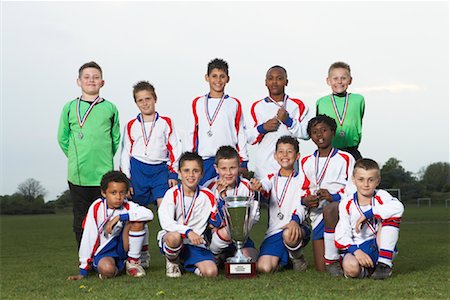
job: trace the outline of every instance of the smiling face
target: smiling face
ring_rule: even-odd
[[[82,89],[83,98],[90,97],[97,97],[101,88],[104,84],[100,70],[92,67],[87,68],[83,69],[77,81],[78,86]]]
[[[373,195],[376,188],[379,184],[381,179],[380,177],[380,173],[378,169],[372,169],[366,170],[357,166],[354,170],[352,179],[357,189],[358,195],[360,197],[371,198]]]
[[[279,143],[276,150],[274,154],[274,156],[276,160],[280,166],[282,170],[290,171],[294,170],[294,164],[296,160],[300,158],[300,153],[296,152],[296,151],[293,145],[286,143]]]
[[[319,149],[326,149],[330,147],[334,136],[335,134],[327,124],[320,122],[312,126],[310,136],[313,142],[317,145]]]
[[[272,98],[277,96],[284,95],[285,87],[287,86],[288,82],[287,77],[285,72],[282,68],[276,67],[270,69],[269,70],[266,75],[266,77],[265,84],[269,91],[269,93]]]
[[[348,70],[344,68],[335,68],[330,71],[329,75],[326,80],[328,85],[330,86],[334,94],[340,94],[346,92],[348,88],[352,81],[352,78]]]
[[[113,182],[109,182],[107,187],[105,191],[101,191],[102,196],[107,200],[108,208],[119,208],[124,202],[127,192],[127,187],[126,183],[122,182],[115,182],[111,181]]]
[[[189,197],[189,191],[194,193],[197,188],[199,182],[203,176],[203,172],[200,165],[197,161],[193,160],[185,160],[179,168],[179,173],[181,180],[183,188]]]
[[[217,165],[214,165],[215,169],[218,174],[220,179],[224,179],[228,186],[228,187],[232,188],[235,186],[239,172],[239,160],[238,158],[234,158],[226,159],[224,158],[219,160]]]
[[[205,75],[205,80],[209,83],[210,89],[210,97],[215,98],[217,98],[222,97],[226,85],[229,81],[229,77],[224,70],[216,68],[215,68],[211,70],[209,74]]]
[[[151,117],[155,112],[155,105],[157,100],[155,94],[150,91],[146,90],[142,90],[135,93],[135,101],[138,107],[145,119],[146,116]]]

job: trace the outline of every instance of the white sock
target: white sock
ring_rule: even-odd
[[[140,259],[141,251],[142,247],[145,236],[145,230],[141,230],[143,231],[130,231],[129,234],[129,246],[128,257],[136,259]]]
[[[324,237],[324,244],[325,254],[324,256],[327,264],[332,263],[339,260],[340,256],[339,255],[338,250],[335,245],[335,229],[333,228],[325,228]]]
[[[145,259],[149,257],[148,246],[148,241],[149,233],[148,226],[146,223],[144,227],[145,233],[145,234],[142,246],[141,253],[141,259]]]
[[[391,267],[393,265],[392,261],[395,250],[395,247],[397,243],[399,234],[399,228],[393,224],[395,226],[386,225],[385,221],[383,221],[383,225],[381,229],[379,245],[379,255],[378,262],[382,262]]]

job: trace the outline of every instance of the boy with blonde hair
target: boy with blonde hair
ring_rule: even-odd
[[[334,63],[329,67],[328,74],[326,81],[332,90],[332,94],[323,97],[317,100],[316,105],[317,111],[317,115],[322,114],[328,115],[337,122],[337,128],[333,142],[333,147],[350,153],[357,160],[362,157],[358,149],[362,135],[362,120],[364,115],[365,105],[364,97],[361,95],[347,92],[348,87],[352,83],[352,79],[350,67],[347,63],[339,61]]]

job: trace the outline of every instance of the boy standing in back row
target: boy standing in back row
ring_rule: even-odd
[[[352,81],[350,66],[346,63],[342,62],[335,62],[330,67],[328,72],[327,83],[332,88],[332,94],[323,97],[317,100],[316,105],[317,111],[317,115],[322,114],[327,115],[335,120],[337,124],[337,128],[335,136],[333,140],[333,147],[350,153],[357,160],[362,157],[358,149],[361,140],[362,132],[362,121],[364,114],[365,104],[364,97],[358,94],[348,93],[347,90]]]
[[[210,91],[206,95],[195,98],[192,103],[192,126],[190,129],[186,149],[199,154],[202,158],[204,162],[204,175],[200,182],[200,186],[210,179],[218,175],[215,170],[214,165],[216,152],[220,146],[228,145],[233,147],[238,151],[240,158],[241,172],[246,172],[248,159],[244,121],[241,104],[239,100],[225,94],[225,86],[229,82],[228,69],[228,65],[226,61],[216,58],[209,62],[205,79],[209,83]]]
[[[99,91],[103,87],[102,70],[98,64],[92,61],[80,66],[77,82],[82,91],[82,95],[66,104],[62,111],[57,135],[59,145],[68,159],[68,181],[73,208],[73,230],[79,247],[82,235],[82,222],[92,202],[101,196],[100,181],[103,175],[114,168],[113,159],[120,142],[119,114],[115,105],[99,96]]]
[[[273,66],[267,71],[266,75],[265,84],[269,92],[269,96],[254,103],[251,108],[251,113],[254,123],[254,127],[247,130],[248,142],[253,145],[257,144],[257,150],[255,153],[255,177],[260,180],[266,177],[268,174],[275,173],[279,170],[279,165],[274,157],[274,153],[277,141],[280,137],[286,135],[291,136],[297,139],[309,139],[307,132],[307,125],[310,118],[308,112],[308,108],[301,100],[290,97],[285,93],[285,88],[288,84],[287,73],[284,67],[278,66]]]

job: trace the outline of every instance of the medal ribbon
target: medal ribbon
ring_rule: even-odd
[[[211,128],[215,120],[222,105],[224,101],[228,96],[224,94],[221,98],[221,99],[213,114],[213,115],[212,119],[209,114],[208,107],[209,94],[206,94],[205,97],[204,105],[205,109],[205,113],[207,118],[207,120]]]
[[[104,227],[110,219],[114,213],[115,212],[115,208],[114,208],[112,213],[108,216],[107,212],[108,208],[107,201],[104,197],[103,199],[104,213],[104,218],[103,222],[98,226],[99,235],[100,234],[104,231]]]
[[[285,94],[283,101],[283,104],[281,105],[276,101],[269,96],[268,97],[269,100],[281,108],[282,106],[285,110],[286,109],[287,101],[287,100],[289,97],[289,96]]]
[[[278,179],[280,175],[279,171],[278,174],[275,178],[275,190],[277,198],[277,203],[280,210],[287,192],[291,179],[292,179],[295,172],[293,171],[289,176],[284,185],[282,192],[281,197],[278,197]]]
[[[77,100],[77,108],[76,112],[77,112],[78,123],[80,127],[81,128],[82,128],[88,116],[95,105],[103,99],[98,96],[92,103],[91,103],[88,109],[83,116],[82,118],[80,109],[81,103],[81,95]]]
[[[344,108],[343,107],[342,117],[337,107],[336,101],[333,94],[331,94],[331,97],[333,108],[338,119],[340,125],[341,127],[344,122],[344,118],[345,119],[348,107],[348,101],[349,93],[347,93],[345,97]]]
[[[357,197],[357,193],[354,194],[354,198],[355,206],[356,206],[358,210],[362,217],[363,215],[364,217],[364,213],[361,208],[358,202]],[[367,219],[367,222],[366,222],[370,230],[376,235],[377,233],[375,228],[373,224],[371,224]],[[373,200],[374,198],[372,196],[372,200],[371,207],[373,207]]]
[[[331,148],[330,152],[327,157],[325,162],[321,170],[319,170],[319,154],[317,149],[315,152],[315,174],[316,184],[319,189],[320,187],[320,185],[323,179],[330,161],[332,156],[335,151],[335,149],[333,148]]]
[[[149,143],[152,132],[156,122],[157,112],[155,112],[153,118],[151,127],[150,131],[148,135],[146,133],[144,121],[142,114],[142,113],[140,114],[141,118],[141,128],[144,141],[145,148],[147,148],[148,143]]]
[[[187,211],[186,210],[184,198],[184,193],[183,188],[180,184],[178,187],[181,195],[181,199],[182,211],[184,220],[183,223],[186,226],[192,214],[195,204],[196,201],[199,195],[200,191],[199,187],[197,187],[194,197]]]

